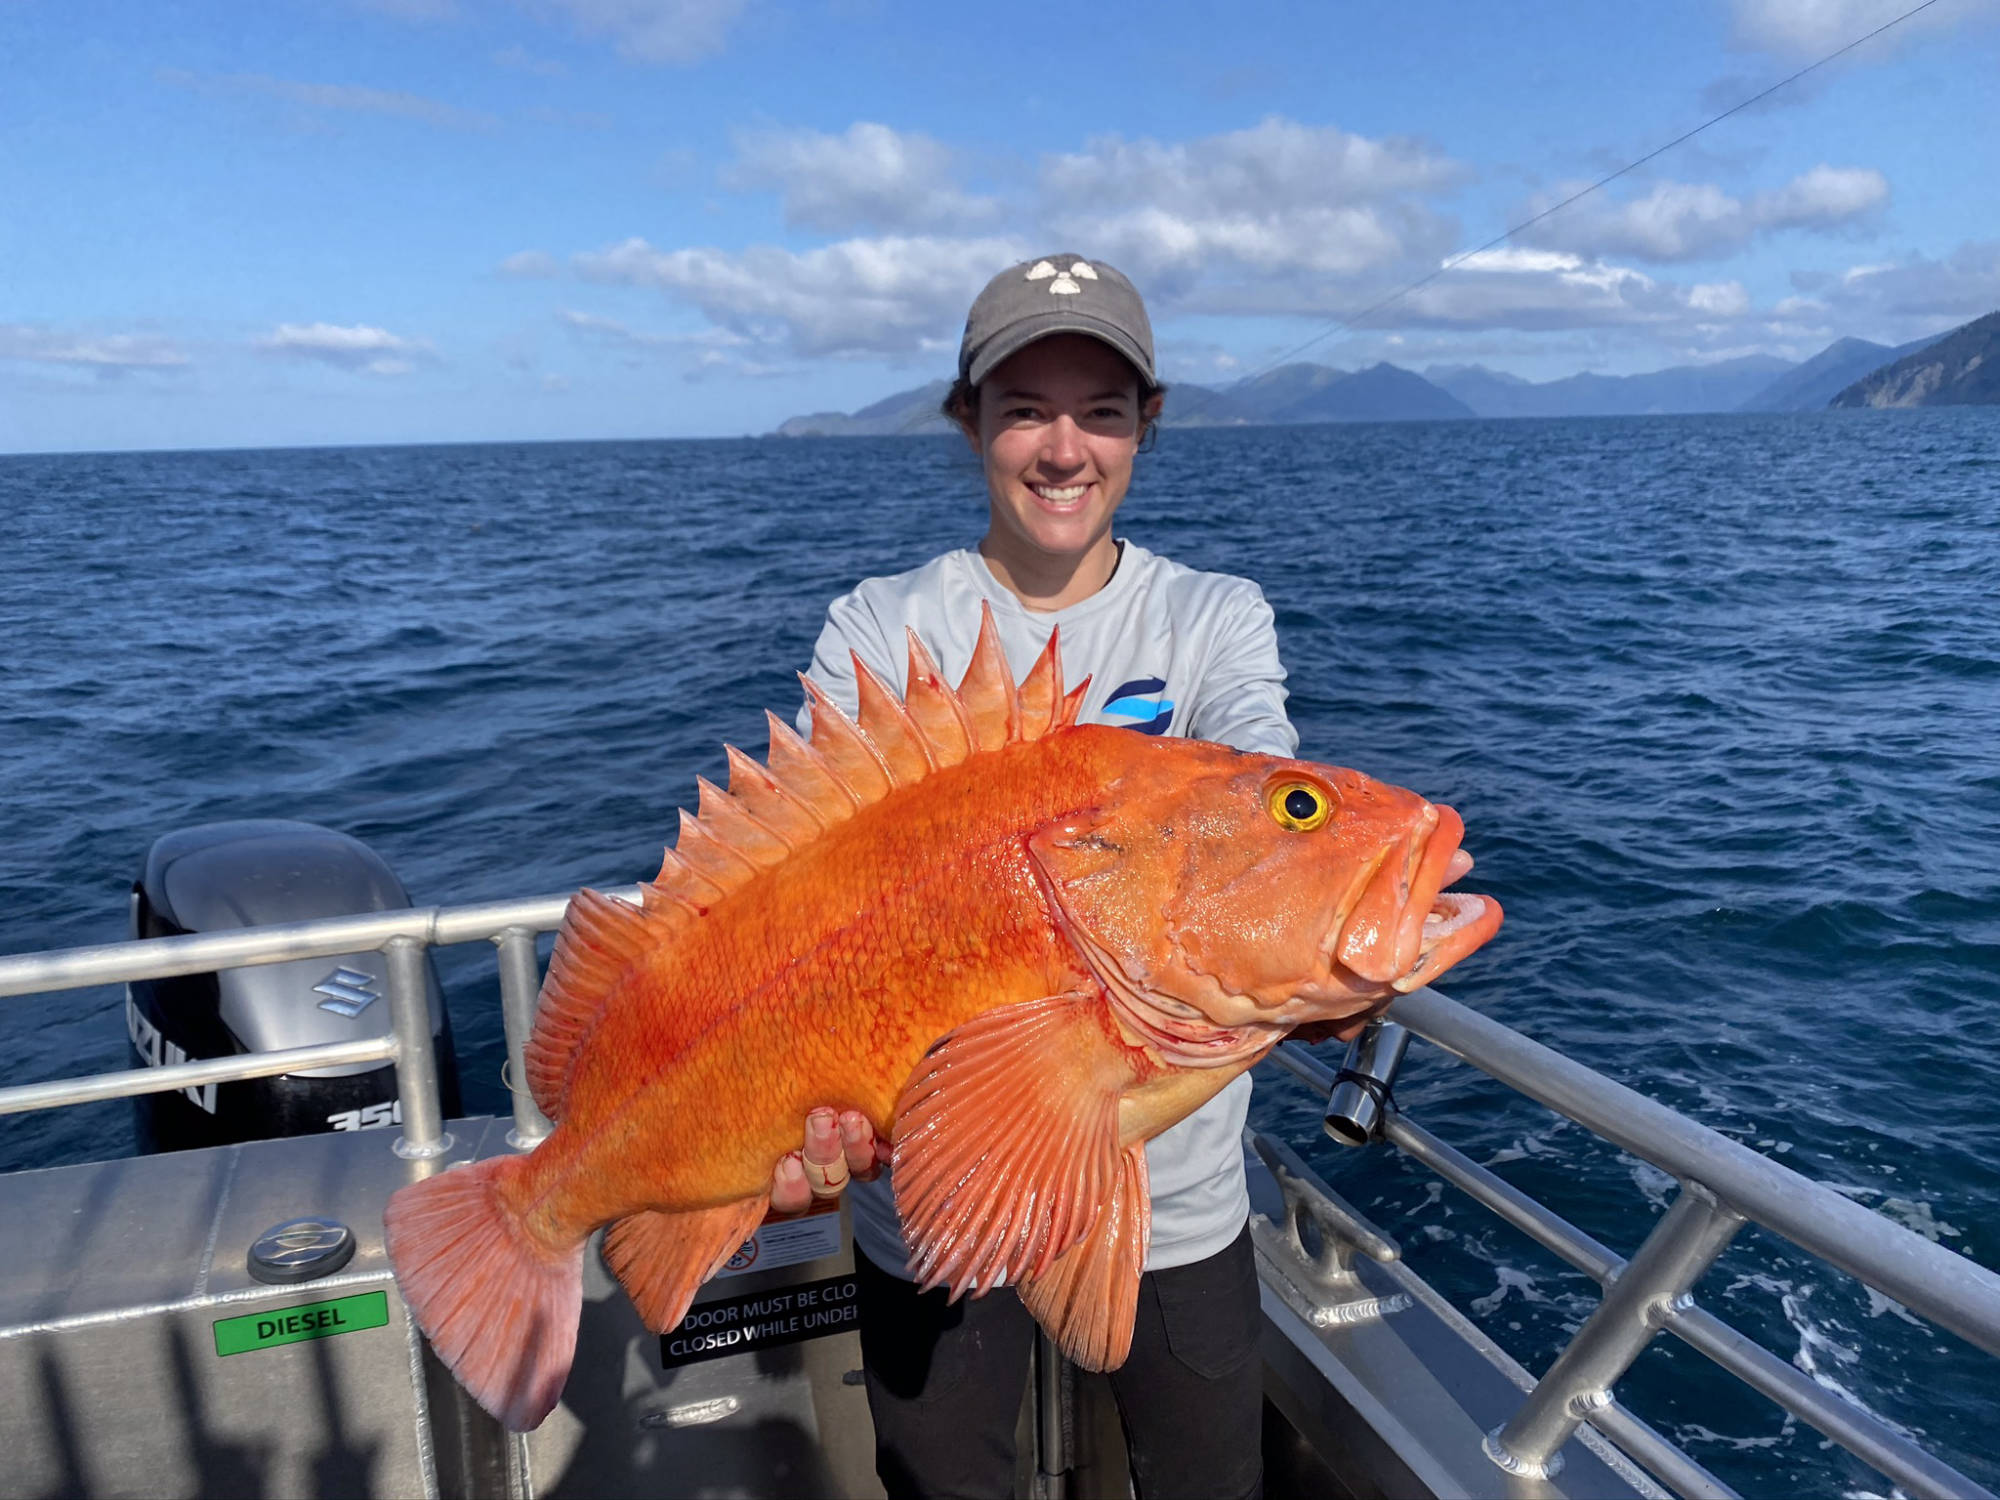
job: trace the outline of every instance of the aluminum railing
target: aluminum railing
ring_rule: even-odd
[[[2000,1276],[1446,998],[1426,989],[1398,1000],[1391,1020],[1679,1179],[1683,1191],[1629,1262],[1398,1112],[1382,1119],[1383,1138],[1603,1285],[1605,1298],[1488,1446],[1496,1464],[1523,1475],[1548,1475],[1563,1443],[1587,1420],[1687,1496],[1728,1496],[1728,1488],[1612,1400],[1611,1389],[1657,1332],[1666,1330],[1877,1469],[1917,1500],[2000,1500],[1878,1418],[1823,1387],[1693,1302],[1692,1287],[1746,1219],[1760,1225],[1991,1353],[2000,1354]],[[0,998],[373,950],[387,954],[391,1035],[0,1088],[0,1115],[385,1058],[394,1062],[403,1114],[397,1153],[421,1159],[447,1151],[428,1017],[424,955],[427,948],[488,940],[496,945],[516,1149],[530,1148],[551,1130],[526,1088],[523,1054],[541,980],[536,938],[558,928],[569,896],[410,909],[0,958]],[[1288,1043],[1269,1059],[1325,1094],[1335,1073],[1305,1048]],[[607,892],[636,902],[638,886]]]
[[[427,948],[487,940],[496,945],[514,1122],[508,1140],[518,1148],[532,1147],[552,1128],[526,1089],[523,1054],[540,984],[536,937],[559,927],[569,896],[564,894],[522,900],[395,910],[187,936],[150,939],[0,958],[0,998],[376,950],[386,954],[391,1035],[0,1088],[0,1114],[147,1094],[366,1061],[394,1061],[403,1120],[395,1151],[412,1159],[436,1156],[451,1148],[443,1123],[429,1019],[424,954]],[[640,888],[630,885],[607,893],[636,903]]]
[[[1657,1333],[1667,1331],[1878,1471],[1916,1500],[1996,1500],[1991,1492],[1868,1411],[1821,1385],[1694,1302],[1693,1287],[1746,1221],[1754,1222],[1988,1352],[2000,1356],[2000,1276],[1433,990],[1402,997],[1389,1010],[1388,1019],[1678,1179],[1682,1189],[1629,1262],[1398,1111],[1381,1118],[1382,1138],[1602,1285],[1603,1300],[1536,1383],[1519,1410],[1487,1439],[1488,1456],[1511,1473],[1543,1477],[1553,1473],[1561,1445],[1586,1421],[1645,1463],[1648,1432],[1612,1398],[1612,1389]],[[1647,1466],[1685,1496],[1731,1493],[1671,1444]],[[1269,1059],[1325,1096],[1336,1086],[1336,1072],[1302,1046],[1286,1043]]]

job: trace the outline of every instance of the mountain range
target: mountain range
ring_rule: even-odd
[[[1163,426],[1218,426],[1515,417],[1615,416],[1820,410],[1829,407],[2000,403],[2000,311],[1943,334],[1895,347],[1844,337],[1801,364],[1761,355],[1626,376],[1583,374],[1537,383],[1477,365],[1431,365],[1420,374],[1386,362],[1353,372],[1310,363],[1289,364],[1218,388],[1177,382],[1169,392]],[[951,382],[939,380],[886,397],[853,413],[827,412],[789,418],[775,431],[777,436],[878,436],[948,431],[950,426],[937,409]]]
[[[1900,407],[1936,405],[2000,404],[2000,311],[1967,324],[1868,374],[1843,390],[1831,402],[1836,407]]]

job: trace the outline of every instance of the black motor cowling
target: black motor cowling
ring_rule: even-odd
[[[131,897],[134,938],[174,936],[410,907],[408,895],[388,864],[358,839],[317,825],[283,819],[211,823],[170,833],[154,843]],[[130,983],[127,1001],[128,1034],[139,1066],[151,1066],[383,1035],[392,1031],[385,954],[372,951]],[[360,1063],[139,1097],[136,1101],[141,1150],[172,1150],[273,1137],[387,1126],[401,1121],[394,1067],[389,1063]],[[435,971],[427,958],[429,1008],[445,1117],[459,1113],[458,1078],[449,1025]]]

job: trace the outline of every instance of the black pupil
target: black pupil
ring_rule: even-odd
[[[1319,799],[1311,792],[1303,788],[1294,788],[1286,794],[1284,801],[1285,812],[1293,819],[1302,822],[1312,819],[1319,812]]]

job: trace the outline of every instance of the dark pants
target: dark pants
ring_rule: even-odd
[[[943,1288],[924,1293],[873,1265],[856,1249],[861,1342],[877,1445],[877,1468],[891,1499],[950,1496],[957,1500],[1008,1500],[1014,1486],[1016,1422],[1036,1328],[1016,1295],[1007,1290],[948,1306]],[[1227,1249],[1192,1265],[1148,1273],[1141,1280],[1131,1355],[1111,1377],[1141,1500],[1255,1500],[1262,1492],[1258,1287],[1247,1228]]]

